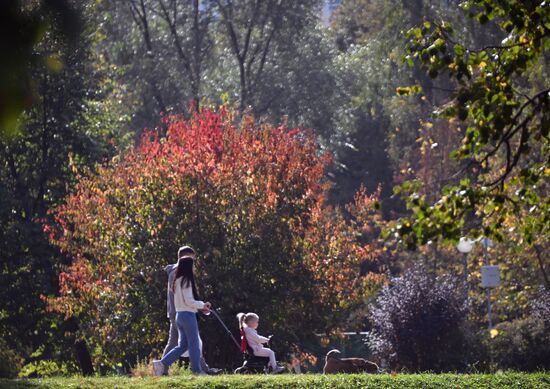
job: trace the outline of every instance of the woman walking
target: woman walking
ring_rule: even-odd
[[[174,302],[176,310],[176,321],[179,337],[178,346],[173,349],[169,352],[160,360],[153,361],[153,370],[155,375],[162,375],[167,368],[181,356],[184,352],[188,350],[191,364],[191,370],[194,375],[205,375],[200,366],[200,345],[198,327],[196,314],[200,310],[206,314],[209,310],[212,304],[198,300],[193,271],[193,263],[194,261],[192,256],[179,257],[175,276],[171,287],[174,293]]]

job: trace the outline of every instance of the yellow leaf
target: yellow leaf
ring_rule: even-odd
[[[498,337],[499,331],[496,329],[491,329],[490,331],[490,335],[492,339],[496,337],[497,335]]]
[[[58,73],[62,71],[64,66],[64,65],[60,58],[56,55],[51,55],[46,58],[46,65],[49,70],[53,73]]]

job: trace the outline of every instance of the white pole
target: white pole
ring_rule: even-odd
[[[491,305],[491,302],[490,298],[491,292],[491,288],[487,287],[486,289],[487,301],[488,324],[488,329],[491,330],[492,328]],[[489,265],[489,261],[488,246],[490,245],[490,241],[486,238],[482,238],[482,242],[484,249],[484,265],[487,266]]]
[[[491,307],[490,294],[491,294],[490,290],[491,290],[490,288],[486,288],[487,297],[487,301],[488,319],[488,329],[491,330],[492,328],[492,322],[491,311]]]
[[[467,259],[468,253],[464,253],[463,256],[463,270],[464,284],[464,288],[465,302],[468,298],[469,290],[468,280],[468,276]]]

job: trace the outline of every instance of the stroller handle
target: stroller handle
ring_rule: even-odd
[[[210,311],[217,319],[224,328],[231,338],[239,350],[240,352],[241,347],[239,343],[237,341],[232,333],[229,329],[225,324],[215,309],[211,309]]]

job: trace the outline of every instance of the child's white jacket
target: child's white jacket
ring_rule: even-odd
[[[244,329],[243,329],[249,346],[255,351],[259,349],[263,348],[263,344],[268,342],[270,340],[269,339],[265,337],[258,334],[256,330],[250,327],[245,326]]]

